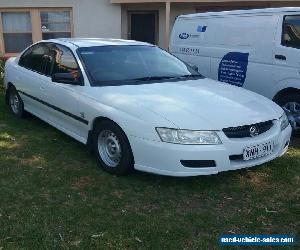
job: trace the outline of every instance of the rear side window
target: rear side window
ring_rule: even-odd
[[[294,15],[290,16],[285,16],[284,19],[283,25],[282,44],[284,46],[291,47],[299,49],[300,47],[300,15]]]
[[[23,54],[20,59],[19,64],[21,66],[33,71],[37,72],[41,74],[45,74],[49,73],[49,64],[50,58],[49,49],[47,45],[43,43],[38,44],[31,47],[26,51]]]

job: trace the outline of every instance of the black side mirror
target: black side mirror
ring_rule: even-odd
[[[191,63],[189,63],[185,62],[186,65],[196,71],[199,72],[198,70],[199,70],[197,66]]]
[[[195,65],[190,65],[192,69],[193,69],[198,72],[198,67]]]
[[[81,79],[80,81],[80,77],[76,79],[72,73],[56,73],[52,75],[52,82],[62,83],[66,84],[75,85],[83,85]]]

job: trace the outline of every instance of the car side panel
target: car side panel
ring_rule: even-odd
[[[222,80],[222,71],[225,67],[225,77],[235,76],[236,69],[241,70],[238,77],[232,81],[234,85],[240,86],[265,96],[271,100],[280,90],[291,87],[300,89],[300,50],[298,49],[285,47],[281,45],[282,26],[284,14],[274,13],[267,14],[254,14],[243,16],[242,15],[232,16],[224,14],[217,17],[198,17],[186,19],[180,18],[175,22],[170,45],[170,51],[184,61],[192,63],[199,67],[199,72],[206,76],[216,80]],[[202,33],[197,32],[198,25],[207,25],[206,31]],[[274,59],[277,54],[284,55],[288,58],[286,61]],[[185,32],[191,36],[184,39],[179,39],[179,35]],[[246,78],[242,81],[237,80],[242,74]],[[293,15],[299,15],[299,13],[293,13]],[[210,61],[210,69],[207,67]]]
[[[43,92],[43,99],[49,104],[51,104],[47,106],[47,111],[51,116],[51,120],[60,126],[65,128],[71,132],[83,138],[87,139],[88,127],[89,122],[86,118],[86,112],[82,111],[83,112],[79,111],[79,98],[84,87],[85,86],[77,86],[71,85],[52,82],[49,76],[47,87]]]
[[[78,111],[78,96],[80,96],[80,89],[76,92],[71,90],[72,87],[83,87],[79,86],[56,86],[60,84],[52,83],[51,78],[47,76],[32,71],[18,65],[18,60],[14,58],[7,61],[5,71],[5,87],[10,83],[14,85],[24,103],[25,110],[29,112],[69,135],[86,144],[88,131],[88,121],[81,119],[75,119],[65,114],[67,113],[76,117],[80,118]]]
[[[24,103],[25,110],[30,111],[32,108],[37,113],[43,113],[44,107],[40,103],[29,97],[29,96],[33,96],[37,98],[42,98],[41,93],[41,89],[45,83],[46,79],[45,76],[39,74],[35,72],[29,70],[18,65],[18,60],[16,59],[8,62],[6,66],[6,70],[5,74],[7,83],[9,82],[14,85],[22,99]]]

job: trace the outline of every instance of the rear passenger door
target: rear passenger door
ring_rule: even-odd
[[[39,43],[34,45],[25,51],[22,55],[19,60],[18,70],[19,74],[16,76],[16,80],[15,85],[24,102],[25,108],[26,109],[37,115],[41,115],[45,108],[41,101],[43,98],[43,91],[46,87],[47,83],[49,80],[49,59],[50,61],[49,53],[49,49],[45,43]]]

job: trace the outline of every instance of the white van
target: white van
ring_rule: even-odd
[[[197,66],[200,73],[207,77],[251,90],[272,99],[284,108],[294,129],[300,129],[300,8],[292,7],[290,8],[277,8],[216,12],[192,14],[179,16],[176,20],[171,37],[170,48],[171,53],[190,64]]]

